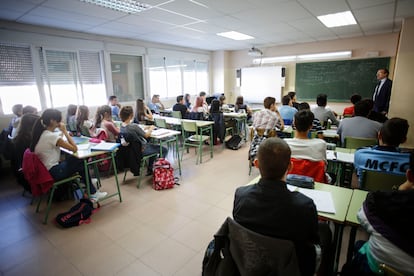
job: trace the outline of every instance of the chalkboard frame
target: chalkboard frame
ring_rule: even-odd
[[[390,57],[379,57],[381,58],[357,59],[334,61],[299,63],[296,64],[296,69],[295,90],[297,94],[298,101],[315,101],[318,94],[323,93],[328,95],[328,101],[333,102],[348,102],[351,95],[355,93],[359,94],[364,98],[371,98],[377,82],[376,73],[379,68],[389,68],[390,61]]]

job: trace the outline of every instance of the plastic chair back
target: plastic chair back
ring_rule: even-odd
[[[180,119],[182,119],[182,113],[179,111],[172,111],[172,117]]]
[[[383,172],[379,171],[367,170],[362,170],[362,184],[361,188],[368,191],[375,191],[379,190],[386,191],[397,190],[400,185],[405,182],[406,178],[404,174],[400,175]]]
[[[365,138],[351,137],[347,136],[349,137],[345,137],[345,147],[355,149],[368,146],[377,145],[377,139],[373,138]]]
[[[304,159],[301,159],[291,158],[292,165],[293,165],[290,171],[289,170],[289,174],[294,174],[308,176],[313,178],[315,182],[327,183],[325,173],[325,162],[321,160],[322,161],[312,161]]]
[[[191,122],[183,120],[182,123],[182,127],[185,132],[197,132],[197,127],[196,122]]]
[[[155,122],[155,125],[158,127],[163,128],[167,128],[166,120],[162,118],[154,118]]]

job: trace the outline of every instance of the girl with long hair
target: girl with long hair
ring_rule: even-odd
[[[150,110],[142,99],[137,99],[136,102],[136,108],[134,120],[134,123],[145,123],[145,121],[153,121],[153,116],[151,110]]]
[[[83,136],[92,137],[94,136],[95,129],[94,125],[89,119],[89,108],[85,105],[81,105],[77,107],[76,116],[76,127],[77,133],[83,135]]]
[[[97,128],[101,128],[105,130],[108,136],[109,137],[105,140],[108,142],[115,142],[119,135],[120,131],[119,127],[116,126],[112,118],[112,111],[111,107],[107,105],[100,106],[97,110],[95,118],[95,127]]]
[[[69,134],[64,123],[61,122],[62,118],[62,115],[60,111],[55,109],[46,109],[38,119],[33,127],[32,138],[30,146],[30,150],[36,154],[48,170],[55,181],[57,181],[71,176],[77,172],[85,182],[86,177],[83,160],[68,154],[64,160],[60,162],[61,148],[74,152],[77,152],[77,146],[73,139]],[[98,199],[107,196],[106,192],[97,191],[88,174],[90,186],[89,185],[91,197]],[[61,134],[55,131],[56,129],[60,130]],[[61,137],[65,137],[66,141]]]

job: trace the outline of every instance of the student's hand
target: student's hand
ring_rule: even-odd
[[[58,126],[58,128],[61,132],[62,130],[62,133],[66,133],[67,132],[66,125],[62,122],[60,122]]]

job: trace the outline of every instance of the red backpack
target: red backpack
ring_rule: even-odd
[[[159,158],[154,162],[153,167],[153,188],[156,190],[160,190],[173,188],[176,183],[176,179],[174,176],[174,170],[171,165],[169,161],[164,158]]]

